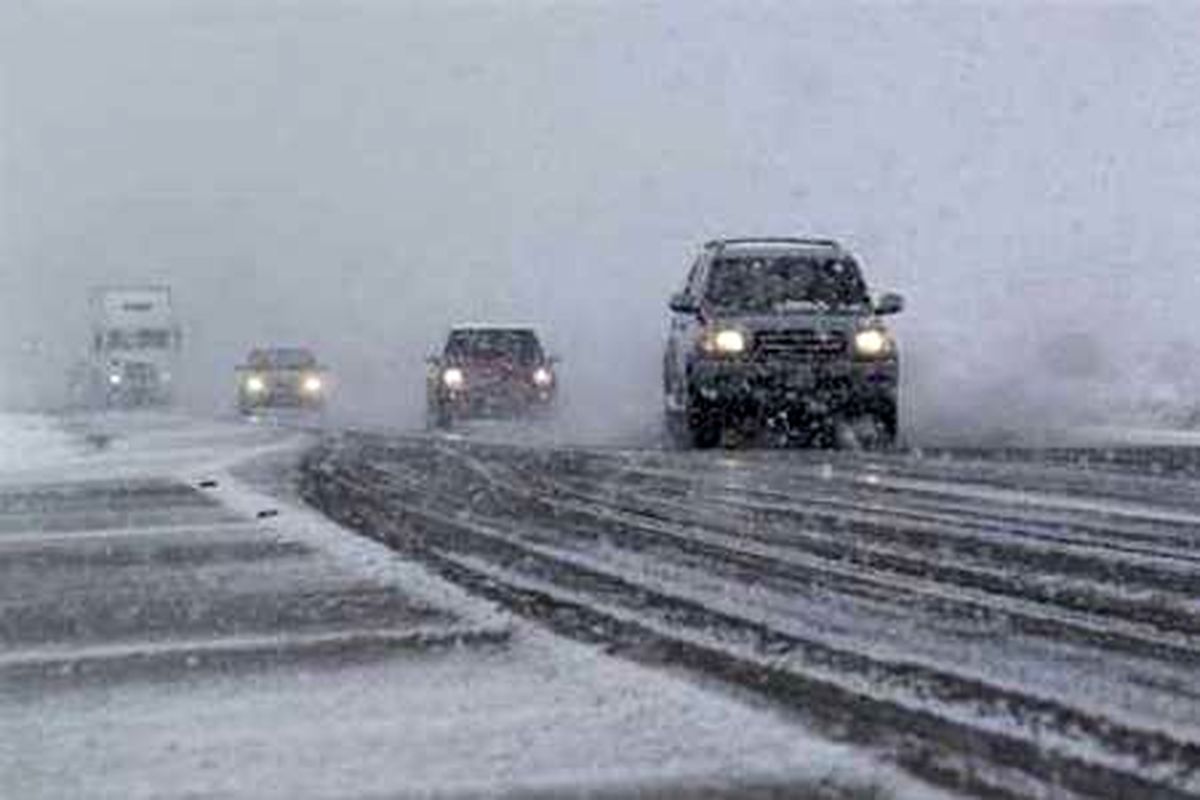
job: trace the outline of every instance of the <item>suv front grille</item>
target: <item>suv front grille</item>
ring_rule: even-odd
[[[767,358],[804,360],[839,357],[847,352],[848,344],[846,335],[840,331],[822,332],[811,329],[789,329],[755,333],[754,339],[754,352],[758,357]]]

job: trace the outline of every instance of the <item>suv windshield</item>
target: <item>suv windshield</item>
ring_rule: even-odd
[[[535,363],[542,361],[542,353],[540,345],[534,333],[529,330],[520,330],[498,329],[492,330],[453,330],[446,345],[445,356],[450,359],[488,360],[493,359],[511,359],[520,363]]]
[[[282,369],[303,369],[316,367],[316,357],[309,351],[297,348],[282,348],[278,349],[252,351],[247,361],[251,366],[263,369],[275,368]]]
[[[718,258],[711,266],[705,298],[717,307],[731,310],[755,312],[776,312],[792,306],[811,306],[823,309],[863,306],[868,302],[866,287],[854,262],[845,258],[824,258],[793,255],[753,256]]]

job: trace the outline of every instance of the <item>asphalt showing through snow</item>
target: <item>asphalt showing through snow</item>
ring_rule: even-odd
[[[862,752],[818,737],[795,717],[605,654],[605,647],[568,642],[518,620],[390,551],[335,525],[293,497],[292,465],[311,436],[279,429],[148,414],[72,420],[78,450],[56,440],[63,457],[38,461],[35,469],[0,474],[0,796],[27,798],[218,796],[237,797],[564,796],[630,796],[858,797],[882,787],[897,797],[925,797],[930,790]]]
[[[1066,453],[879,454],[778,452],[689,453],[512,445],[455,437],[350,434],[329,441],[307,462],[308,496],[316,505],[459,582],[571,637],[604,644],[636,660],[670,664],[725,681],[795,711],[831,736],[864,746],[947,788],[973,795],[1190,797],[1200,793],[1200,496],[1191,458],[1174,451],[1157,463],[1147,451],[1134,460],[1103,451]]]
[[[223,667],[236,657],[272,657],[293,663],[308,651],[320,651],[340,642],[403,642],[409,631],[452,621],[448,614],[416,603],[394,587],[373,584],[331,565],[308,546],[264,535],[263,528],[228,511],[197,489],[171,482],[146,480],[113,482],[91,481],[74,486],[9,488],[0,491],[0,636],[0,671],[11,685],[58,676],[112,675],[112,662],[152,669],[183,662],[192,670]]]

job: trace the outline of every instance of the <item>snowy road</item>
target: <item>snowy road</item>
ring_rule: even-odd
[[[7,458],[0,472],[0,796],[17,798],[140,797],[396,797],[417,795],[634,796],[695,792],[832,798],[864,796],[881,787],[898,797],[927,797],[929,790],[858,749],[819,737],[797,718],[706,684],[613,657],[601,647],[558,638],[443,580],[386,548],[346,531],[289,496],[287,466],[311,438],[287,429],[149,415],[54,420],[0,418]]]
[[[593,448],[525,447],[469,438],[348,434],[328,442],[308,460],[306,493],[311,502],[456,581],[577,639],[599,643],[639,661],[677,665],[766,697],[832,737],[869,748],[925,778],[970,794],[1024,796],[1186,797],[1200,794],[1200,461],[1195,450],[1144,449],[886,456],[795,452],[681,453]]]

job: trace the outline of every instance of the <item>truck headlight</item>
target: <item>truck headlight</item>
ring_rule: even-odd
[[[309,375],[304,378],[301,385],[302,391],[308,394],[317,394],[321,392],[323,388],[323,382],[317,375]]]
[[[745,333],[735,328],[721,328],[708,333],[702,341],[702,346],[707,352],[725,355],[737,355],[746,351],[748,343],[748,338]]]
[[[542,387],[549,387],[553,382],[553,375],[549,370],[544,367],[539,367],[533,372],[532,379],[535,385]]]
[[[247,378],[244,383],[245,388],[249,393],[254,394],[262,393],[266,388],[266,384],[262,377],[256,375],[252,375]]]
[[[890,336],[886,331],[874,328],[858,331],[854,338],[854,346],[856,355],[867,358],[876,358],[889,354],[893,347],[893,342]]]
[[[465,377],[463,371],[458,368],[451,367],[443,371],[442,376],[442,381],[445,386],[450,389],[459,389],[465,384]]]

